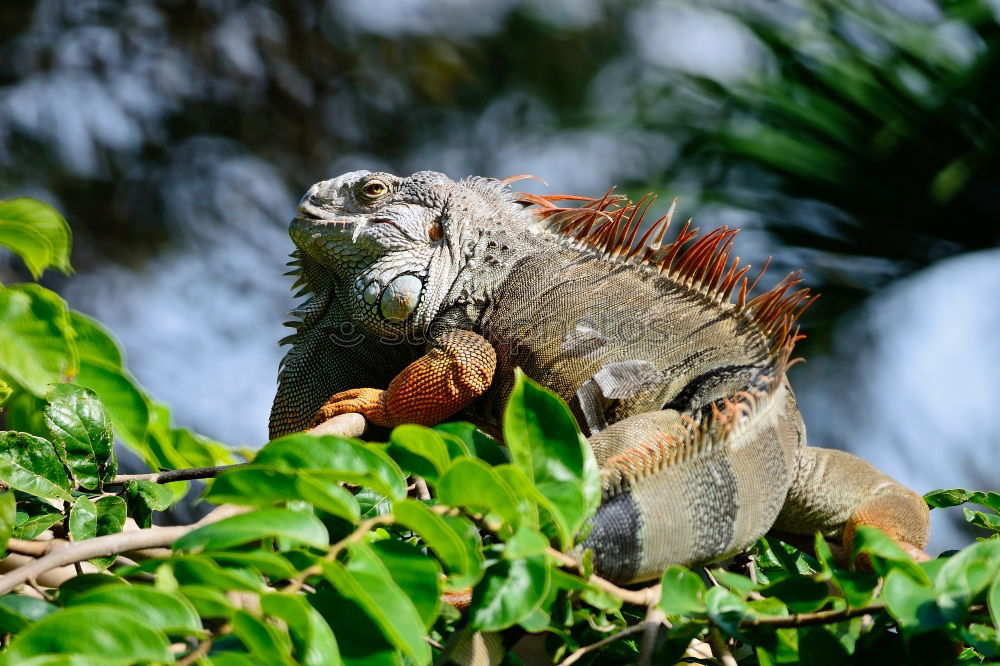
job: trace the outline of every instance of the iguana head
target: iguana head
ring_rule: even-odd
[[[387,334],[415,332],[424,328],[449,300],[458,298],[469,272],[476,267],[484,237],[491,228],[504,235],[504,228],[518,227],[517,218],[524,214],[522,205],[516,202],[504,183],[476,177],[456,182],[437,172],[419,172],[407,177],[358,170],[313,185],[301,201],[289,232],[305,261],[320,265],[333,274],[336,292],[349,313],[364,329]],[[497,251],[503,243],[494,242]]]

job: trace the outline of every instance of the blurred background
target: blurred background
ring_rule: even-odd
[[[661,195],[660,214],[675,194],[681,197],[680,212],[708,228],[726,224],[744,229],[736,243],[739,255],[757,265],[773,254],[769,285],[790,269],[804,267],[806,282],[824,295],[804,316],[803,364],[792,375],[813,443],[852,450],[921,492],[944,487],[998,489],[1000,476],[1000,0],[791,0],[751,2],[640,0],[129,0],[19,0],[0,3],[0,197],[33,196],[58,206],[75,230],[74,277],[47,276],[47,284],[111,327],[127,349],[129,366],[152,393],[173,406],[177,421],[235,447],[264,444],[285,312],[294,306],[283,265],[291,246],[285,230],[300,194],[312,183],[349,170],[440,170],[452,176],[536,174],[550,185],[524,184],[529,190],[599,195],[612,184],[635,198],[648,191]],[[971,539],[954,510],[936,513],[932,553]],[[28,278],[19,263],[1,255],[0,282]]]

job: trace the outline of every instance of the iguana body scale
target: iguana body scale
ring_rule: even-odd
[[[621,583],[655,577],[668,565],[705,563],[747,547],[771,528],[850,539],[857,523],[879,526],[914,552],[927,542],[927,510],[920,497],[850,454],[805,446],[805,432],[786,373],[797,334],[792,325],[811,297],[794,275],[753,298],[746,267],[730,255],[735,232],[722,227],[701,237],[685,226],[676,242],[662,243],[670,213],[639,234],[649,199],[633,204],[609,193],[598,199],[514,194],[507,183],[477,177],[455,182],[440,174],[422,171],[407,178],[358,171],[314,185],[303,199],[290,233],[297,246],[297,269],[309,299],[299,312],[271,417],[271,437],[302,429],[336,414],[359,411],[376,424],[437,423],[459,412],[485,426],[497,426],[518,368],[568,401],[602,468],[603,499],[584,546],[593,548],[598,572]]]

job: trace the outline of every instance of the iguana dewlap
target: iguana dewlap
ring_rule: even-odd
[[[804,426],[785,375],[795,338],[794,320],[811,298],[792,275],[771,290],[750,298],[746,267],[730,256],[734,232],[722,227],[699,238],[686,227],[674,243],[662,243],[669,215],[639,233],[648,199],[635,204],[609,194],[599,199],[513,193],[506,182],[474,177],[456,182],[439,173],[421,172],[405,178],[360,170],[312,186],[291,226],[298,275],[309,298],[296,313],[291,348],[283,362],[270,422],[271,437],[300,430],[339,413],[360,412],[377,425],[435,424],[459,412],[484,425],[497,425],[518,368],[565,399],[588,437],[602,471],[603,499],[585,546],[594,548],[598,572],[621,583],[658,576],[666,565],[708,562],[747,547],[771,528],[809,536],[817,530],[850,543],[857,524],[878,526],[911,551],[925,547],[929,514],[922,498],[849,453],[806,446]]]

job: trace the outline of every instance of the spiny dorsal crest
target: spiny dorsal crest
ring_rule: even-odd
[[[733,255],[733,240],[739,230],[723,226],[698,237],[698,230],[687,221],[675,240],[664,244],[663,240],[676,210],[678,199],[674,199],[667,213],[653,222],[642,235],[637,234],[656,196],[648,194],[635,203],[612,189],[599,198],[560,194],[540,196],[528,193],[517,193],[517,201],[536,214],[541,228],[564,239],[577,248],[597,253],[608,259],[648,268],[720,304],[731,302],[734,294],[737,309],[758,325],[772,343],[772,354],[790,354],[791,345],[801,337],[793,326],[800,315],[816,298],[808,288],[794,288],[802,282],[799,271],[788,274],[773,288],[748,298],[757,286],[770,261],[766,262],[752,283],[748,275],[752,267]]]

